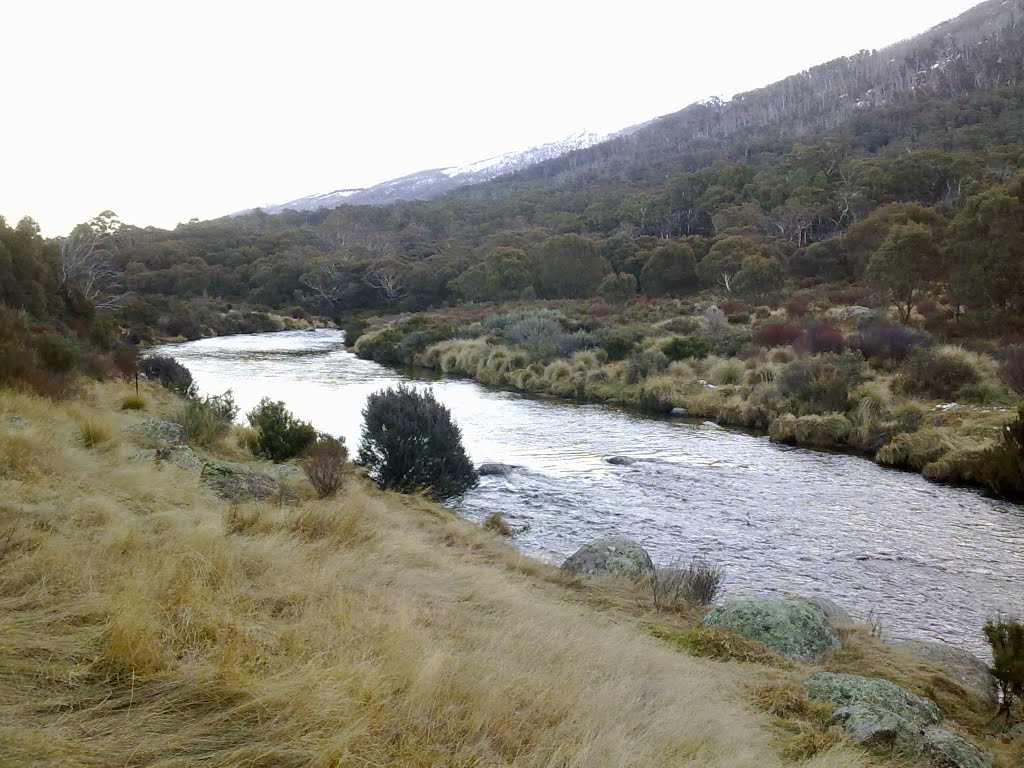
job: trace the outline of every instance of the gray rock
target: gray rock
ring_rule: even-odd
[[[141,422],[128,426],[128,432],[135,437],[152,443],[159,447],[183,445],[186,441],[184,427],[178,424],[154,417],[150,417]]]
[[[994,707],[998,704],[996,681],[990,673],[988,666],[984,661],[967,651],[944,643],[915,640],[909,640],[892,643],[892,647],[914,656],[931,661],[947,670],[952,677],[959,681],[968,692],[981,702]]]
[[[863,746],[878,750],[890,750],[909,755],[916,755],[921,753],[924,747],[924,733],[922,729],[895,713],[882,708],[866,704],[852,704],[838,709],[828,721],[829,725],[840,725],[853,741]]]
[[[134,462],[152,461],[157,462],[169,462],[187,470],[199,470],[204,462],[198,458],[189,446],[174,446],[140,450],[133,454],[129,459]]]
[[[688,417],[689,414],[687,408],[677,407],[673,407],[670,413],[671,417],[683,418]]]
[[[802,685],[811,698],[828,701],[841,707],[852,705],[864,705],[893,713],[919,728],[923,728],[940,723],[944,717],[933,701],[915,695],[887,680],[847,674],[822,672],[809,677]]]
[[[19,415],[12,415],[6,419],[7,424],[12,427],[17,428],[25,428],[28,424],[28,420],[23,417]]]
[[[285,463],[272,463],[268,462],[261,465],[258,471],[267,474],[279,481],[292,483],[297,482],[301,482],[307,478],[301,467]]]
[[[561,567],[565,572],[588,577],[603,574],[620,575],[635,580],[640,580],[653,577],[655,572],[654,565],[647,551],[637,542],[622,538],[606,538],[586,544],[566,560]]]
[[[482,463],[477,469],[479,476],[506,476],[511,474],[516,468],[515,466],[496,462]]]
[[[832,310],[833,314],[841,321],[846,321],[855,318],[865,317],[873,315],[874,311],[867,307],[855,305]]]
[[[841,641],[829,618],[821,608],[802,598],[778,599],[759,599],[755,598],[730,602],[705,614],[703,623],[708,626],[724,626],[750,639],[762,642],[777,652],[796,658],[810,659],[841,646]]]
[[[923,753],[935,768],[993,768],[993,759],[970,742],[960,736],[936,727],[930,727],[925,730],[924,737]]]
[[[609,464],[617,466],[631,466],[639,462],[639,460],[631,457],[623,456],[614,456],[610,457],[606,457],[604,461]]]
[[[844,609],[831,599],[820,596],[806,597],[807,601],[818,607],[823,611],[834,626],[847,626],[855,623],[851,615]]]
[[[244,465],[226,461],[209,461],[204,463],[200,472],[200,481],[223,498],[234,501],[264,500],[277,497],[284,501],[294,501],[298,499],[292,490],[281,481],[267,473],[254,471]]]

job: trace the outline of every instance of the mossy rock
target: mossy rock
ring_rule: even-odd
[[[939,728],[932,727],[925,730],[923,752],[932,766],[936,768],[992,768],[993,764],[992,758],[965,739],[955,734]]]
[[[893,642],[892,647],[911,655],[928,660],[942,667],[953,677],[980,703],[994,709],[998,704],[998,699],[996,682],[985,662],[970,652],[944,643],[916,640]]]
[[[842,707],[835,712],[827,723],[831,725],[839,724],[851,739],[858,744],[879,751],[890,751],[905,755],[912,756],[920,754],[924,748],[924,732],[920,727],[891,711],[874,705],[857,703]]]
[[[730,602],[723,606],[712,610],[704,617],[703,623],[707,626],[721,626],[726,627],[750,639],[761,642],[779,653],[795,658],[810,659],[840,647],[841,641],[827,614],[818,606],[801,597],[781,600],[763,599],[749,599]]]
[[[652,560],[646,550],[637,542],[622,538],[606,538],[586,544],[566,560],[561,567],[566,572],[587,577],[605,574],[623,576],[637,581],[653,578],[655,571]]]
[[[891,712],[921,729],[941,722],[944,716],[934,702],[915,695],[886,680],[839,673],[818,673],[805,680],[803,685],[809,696],[844,707],[855,705],[863,705]]]
[[[184,445],[186,441],[185,429],[182,425],[157,418],[151,417],[128,427],[129,433],[135,437],[158,447],[177,446]]]

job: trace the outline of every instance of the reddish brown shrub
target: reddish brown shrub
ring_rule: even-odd
[[[1024,397],[1024,346],[1019,346],[1011,349],[1000,369],[1000,375],[1004,382],[1017,394]]]
[[[876,359],[884,361],[904,361],[916,348],[932,346],[932,342],[929,336],[901,325],[882,322],[873,322],[861,327],[852,340],[852,346],[860,351],[866,359]]]
[[[739,314],[749,311],[749,305],[744,302],[732,299],[726,299],[717,306],[727,315]]]
[[[300,463],[302,468],[319,498],[327,498],[336,494],[342,487],[346,479],[346,465],[348,458],[348,451],[343,441],[327,436],[321,436],[317,443]]]
[[[810,311],[810,303],[807,299],[800,297],[793,297],[785,305],[786,312],[789,317],[797,318],[805,316]]]
[[[137,348],[132,346],[119,349],[113,353],[112,358],[113,365],[120,377],[125,380],[131,379],[139,372]]]
[[[806,326],[804,335],[799,341],[797,346],[811,355],[827,353],[841,353],[846,347],[846,341],[841,331],[829,325],[822,323],[813,323]]]
[[[792,344],[803,335],[804,329],[797,324],[781,321],[777,321],[760,324],[754,328],[753,338],[756,343],[766,347],[774,347]]]

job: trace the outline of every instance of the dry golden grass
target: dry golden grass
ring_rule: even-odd
[[[0,391],[0,416],[20,415],[24,423],[0,422],[0,533],[14,527],[0,560],[0,752],[4,766],[581,766],[778,766],[803,756],[776,743],[766,714],[756,711],[741,683],[749,666],[694,659],[649,636],[625,606],[632,598],[569,579],[550,566],[524,557],[493,535],[426,501],[379,493],[353,481],[338,499],[282,508],[264,504],[229,505],[199,486],[194,476],[176,467],[126,461],[134,449],[122,428],[141,415],[118,410],[124,391],[109,385],[92,388],[82,402],[62,405]],[[88,451],[76,439],[76,417],[102,423],[114,436],[110,450]],[[841,747],[806,751],[817,768],[865,765],[861,754]],[[170,412],[175,403],[159,392],[146,392],[153,412]]]

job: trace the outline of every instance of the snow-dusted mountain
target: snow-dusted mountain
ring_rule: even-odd
[[[466,165],[426,170],[360,189],[341,189],[330,192],[311,195],[284,203],[262,206],[265,213],[278,213],[286,209],[301,210],[312,210],[335,207],[342,204],[380,205],[402,200],[425,200],[434,198],[458,187],[480,183],[577,150],[586,148],[606,140],[634,132],[643,126],[635,126],[609,135],[582,131],[559,141],[545,144],[517,152],[510,152]]]

